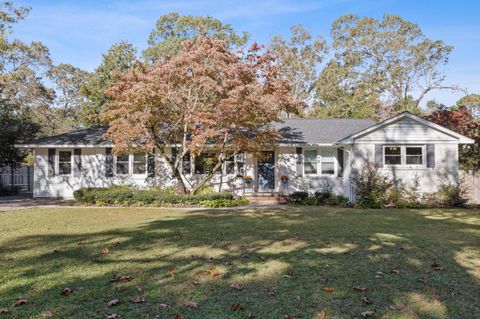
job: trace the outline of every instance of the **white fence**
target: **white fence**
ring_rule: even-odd
[[[13,170],[9,167],[4,167],[0,169],[0,183],[5,186],[20,186],[22,191],[29,192],[33,190],[33,167],[23,165]]]
[[[470,172],[460,171],[460,177],[464,183],[465,187],[467,188],[470,201],[470,203],[475,204],[480,204],[480,172]]]

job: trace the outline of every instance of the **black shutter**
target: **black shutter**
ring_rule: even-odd
[[[380,168],[381,168],[384,166],[383,161],[383,145],[381,144],[375,144],[375,167]]]
[[[113,159],[112,148],[106,148],[105,152],[106,154],[106,160],[105,158],[106,164],[106,176],[109,177],[113,177]]]
[[[337,150],[337,159],[339,164],[338,171],[338,177],[342,177],[343,176],[344,164],[344,150],[339,148]]]
[[[150,153],[148,153],[147,158],[147,167],[148,177],[150,178],[154,178],[155,176],[155,159],[154,150]]]
[[[74,176],[76,177],[80,177],[81,175],[82,166],[81,159],[81,149],[77,148],[75,149],[74,150]]]
[[[435,166],[435,144],[428,144],[426,145],[427,159],[427,167],[430,168],[434,168]]]
[[[302,177],[303,175],[303,151],[301,147],[297,147],[296,149],[297,159],[296,168],[296,172],[298,177]]]
[[[48,176],[54,176],[55,174],[55,158],[56,150],[55,148],[52,148],[48,149]]]

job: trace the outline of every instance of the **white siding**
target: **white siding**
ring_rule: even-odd
[[[370,133],[355,140],[356,143],[361,142],[372,142],[381,141],[386,143],[391,142],[397,143],[402,142],[418,143],[427,142],[431,143],[434,142],[457,142],[457,139],[451,136],[413,120],[408,118],[403,119],[381,128]]]
[[[420,192],[437,192],[440,181],[445,174],[454,181],[458,178],[458,145],[451,143],[435,143],[435,168],[407,166],[386,166],[380,169],[383,173],[392,178],[399,179],[407,185],[411,185],[415,177],[418,177],[420,184]],[[375,144],[358,144],[353,146],[352,151],[352,157],[351,168],[361,169],[365,165],[367,161],[374,163],[375,151]]]

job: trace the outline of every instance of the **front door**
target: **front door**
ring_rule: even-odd
[[[258,182],[258,191],[267,191],[275,189],[275,155],[274,151],[263,151],[261,158],[259,158],[257,162]]]

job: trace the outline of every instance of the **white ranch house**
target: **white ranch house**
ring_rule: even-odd
[[[378,123],[365,119],[286,119],[281,123],[273,124],[283,137],[281,141],[267,150],[260,160],[248,154],[235,154],[223,166],[222,170],[212,178],[211,182],[217,189],[230,190],[240,195],[261,192],[285,194],[308,187],[312,190],[318,189],[327,181],[337,193],[354,200],[354,192],[351,181],[352,168],[362,168],[369,160],[384,172],[409,184],[417,176],[420,182],[420,188],[424,193],[437,191],[440,177],[447,173],[453,181],[458,178],[458,145],[474,143],[473,140],[412,114],[406,112]],[[102,138],[107,127],[95,127],[24,143],[16,146],[23,148],[33,149],[35,161],[34,170],[33,197],[73,198],[73,190],[89,187],[104,187],[121,184],[131,184],[144,188],[155,182],[170,185],[174,184],[169,169],[159,156],[143,154],[132,154],[125,156],[113,156],[111,142]],[[189,179],[194,180],[207,173],[211,167],[208,153],[198,156],[186,156],[183,161],[184,172]],[[245,183],[243,176],[252,176],[252,183]],[[282,181],[282,176],[288,177],[288,181]]]

